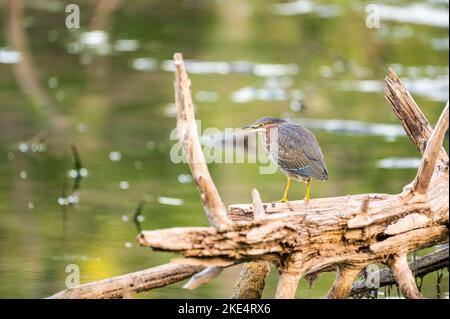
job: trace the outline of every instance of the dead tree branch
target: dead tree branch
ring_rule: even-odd
[[[265,285],[265,280],[270,271],[270,264],[266,261],[257,261],[253,262],[245,263],[242,268],[240,274],[239,278],[233,290],[231,299],[260,299],[262,295]]]
[[[409,266],[407,260],[407,256],[405,252],[403,254],[392,256],[388,258],[387,264],[391,271],[402,293],[406,298],[411,299],[421,299],[423,298],[416,284],[415,279]]]
[[[176,73],[175,88],[178,113],[177,128],[207,215],[213,227],[187,227],[142,231],[136,240],[142,245],[158,250],[181,253],[185,257],[176,261],[185,267],[196,266],[200,271],[205,266],[218,266],[223,267],[253,261],[273,262],[281,274],[276,293],[276,298],[294,298],[299,281],[303,275],[320,271],[338,265],[339,269],[335,283],[329,294],[330,298],[344,298],[349,294],[354,280],[362,268],[371,263],[384,263],[390,268],[404,295],[409,298],[420,298],[412,273],[406,261],[406,253],[437,244],[448,242],[448,194],[448,157],[442,147],[442,132],[449,124],[444,118],[448,112],[447,106],[433,133],[431,127],[392,69],[386,78],[386,96],[402,123],[409,137],[425,157],[420,168],[426,172],[432,170],[432,176],[419,174],[420,188],[419,195],[407,187],[399,194],[364,194],[316,199],[306,208],[302,200],[288,203],[263,203],[256,191],[252,191],[253,203],[231,205],[226,211],[208,172],[198,138],[189,86],[181,54],[175,54]],[[422,191],[428,196],[420,196]]]
[[[204,268],[200,266],[170,264],[167,264],[128,274],[84,284],[77,287],[61,291],[49,297],[49,299],[117,299],[125,298],[131,294],[146,291],[160,287],[166,286],[171,284],[188,278]]]
[[[223,269],[222,267],[218,266],[210,266],[208,267],[191,277],[189,281],[183,287],[183,289],[187,289],[192,290],[200,286],[209,282],[220,275]]]
[[[413,186],[413,192],[417,194],[423,195],[427,192],[431,179],[432,175],[435,170],[436,161],[438,154],[441,150],[444,137],[449,125],[449,104],[447,101],[447,104],[439,119],[426,147],[425,151],[424,151],[422,160],[415,179]]]
[[[148,231],[143,231],[138,238],[139,244],[159,250],[178,252],[189,258],[190,262],[207,264],[208,260],[220,261],[224,265],[260,259],[274,262],[280,269],[281,275],[276,294],[277,298],[294,298],[298,281],[304,273],[331,265],[346,265],[338,274],[336,284],[330,293],[330,297],[339,297],[347,295],[350,291],[353,280],[357,274],[355,270],[373,262],[383,262],[391,267],[406,297],[420,297],[410,286],[412,276],[407,273],[403,256],[408,252],[448,240],[448,170],[428,164],[435,172],[428,186],[428,199],[419,198],[408,191],[393,195],[383,194],[365,194],[331,198],[317,199],[307,208],[300,202],[291,202],[289,207],[284,203],[262,204],[264,215],[259,211],[261,206],[256,199],[253,204],[232,205],[229,209],[232,219],[241,219],[225,232],[219,232],[210,228],[179,228]],[[435,163],[438,156],[445,159],[447,155],[441,151],[442,135],[438,133],[431,134],[428,123],[415,103],[411,104],[412,99],[404,98],[403,94],[409,95],[392,70],[387,78],[387,95],[412,140],[420,150],[424,151],[423,145],[432,136],[436,136],[429,145],[438,144],[439,152],[425,151],[424,156],[428,156],[427,163]],[[440,132],[446,128],[446,122],[442,119],[437,126],[435,132]],[[421,125],[414,126],[417,119],[421,120]],[[441,119],[447,117],[445,108]],[[272,214],[273,218],[260,218]],[[410,217],[412,213],[417,214],[415,219]]]
[[[449,249],[445,248],[422,257],[410,263],[409,267],[416,278],[421,278],[430,273],[449,266]],[[350,297],[364,296],[375,289],[396,284],[396,281],[390,269],[386,267],[380,270],[375,273],[371,274],[371,278],[378,278],[377,287],[373,287],[374,283],[370,281],[370,286],[364,278],[354,284],[350,293]]]
[[[226,209],[213,182],[208,170],[200,142],[197,133],[197,126],[195,121],[194,106],[192,100],[190,88],[191,84],[185,69],[182,54],[177,52],[174,56],[175,70],[175,81],[174,85],[175,91],[175,98],[177,110],[177,131],[179,139],[182,143],[183,149],[191,170],[192,175],[200,193],[201,201],[211,225],[218,229],[229,227],[231,223],[226,213]]]
[[[328,293],[327,298],[332,299],[340,299],[347,298],[349,294],[352,289],[352,285],[354,281],[358,276],[362,268],[352,265],[340,264],[337,268],[337,272],[334,284],[330,291]]]
[[[397,75],[391,68],[385,79],[386,84],[385,91],[385,95],[386,99],[391,105],[395,114],[400,120],[408,136],[419,151],[423,154],[426,148],[426,144],[432,133],[433,129],[426,118],[423,113]],[[438,158],[439,160],[445,163],[449,160],[444,148],[442,146]]]

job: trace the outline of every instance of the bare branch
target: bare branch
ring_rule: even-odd
[[[363,215],[367,215],[369,208],[370,199],[370,195],[367,195],[364,199],[361,206],[361,214]]]
[[[409,266],[415,277],[422,277],[429,273],[449,266],[449,250],[448,247],[422,257],[410,263]],[[395,279],[390,269],[386,267],[376,272],[371,274],[371,278],[379,278],[378,285],[376,288],[367,285],[367,281],[365,279],[361,280],[354,284],[350,294],[350,296],[361,296],[372,290],[391,285],[396,283]]]
[[[276,292],[275,298],[278,299],[295,299],[297,288],[302,275],[303,274],[299,273],[282,272],[279,279]]]
[[[225,207],[221,199],[214,183],[209,173],[199,139],[197,134],[197,126],[195,121],[194,106],[192,100],[190,88],[191,84],[185,69],[182,54],[177,52],[174,56],[175,70],[175,81],[174,85],[177,110],[177,127],[179,140],[181,142],[195,182],[200,193],[201,201],[206,213],[208,219],[212,226],[220,230],[225,229],[231,226],[231,222],[227,216]]]
[[[254,219],[256,220],[260,220],[264,219],[265,215],[265,213],[262,202],[260,196],[259,192],[255,189],[253,189],[252,192],[252,198],[254,215]]]
[[[328,293],[327,298],[332,299],[340,299],[347,298],[352,288],[352,285],[355,279],[356,279],[362,268],[361,266],[352,265],[344,264],[340,264],[337,268],[337,272],[333,286]]]
[[[265,279],[270,271],[270,264],[266,261],[257,261],[246,263],[242,266],[238,280],[233,290],[232,297],[234,299],[261,299],[265,283]],[[252,191],[252,197],[254,216],[254,220],[263,220],[266,216],[259,192],[254,188]]]
[[[220,275],[222,273],[223,267],[217,266],[210,266],[191,277],[189,281],[181,288],[191,290],[195,289],[200,286],[209,282]]]
[[[262,295],[265,284],[265,280],[270,271],[270,266],[269,262],[265,261],[258,261],[254,262],[245,263],[241,269],[239,279],[236,284],[233,290],[231,299],[260,299]]]
[[[427,226],[431,222],[430,218],[425,215],[416,213],[411,214],[406,216],[400,219],[396,222],[392,224],[387,227],[384,233],[387,235],[393,235],[397,234],[404,233],[413,229],[423,228]]]
[[[413,230],[394,236],[389,237],[386,239],[375,243],[370,246],[370,250],[375,253],[379,253],[383,251],[388,252],[390,249],[392,252],[405,253],[413,251],[419,248],[423,248],[448,241],[448,231],[447,226],[439,225],[441,226],[432,226]],[[397,249],[393,249],[396,245]]]
[[[112,298],[114,299],[127,297],[130,293],[136,293],[168,285],[186,279],[205,268],[201,266],[181,265],[169,263],[163,265],[132,273],[115,277],[92,282],[81,285],[77,287],[61,291],[49,297],[49,299],[99,299]]]
[[[424,153],[422,159],[419,169],[412,188],[414,193],[423,195],[427,192],[435,167],[438,154],[441,150],[444,137],[448,127],[449,121],[449,104],[448,101],[442,113],[430,138],[428,142]]]
[[[418,150],[423,154],[425,150],[427,141],[429,140],[433,130],[428,121],[412,97],[395,72],[389,68],[389,72],[385,79],[386,84],[385,93],[385,97],[392,107],[394,112],[400,120],[407,134]],[[443,148],[441,148],[438,157],[439,160],[445,163],[449,160],[448,156]]]
[[[227,213],[208,172],[197,134],[189,82],[184,67],[181,55],[177,53],[175,57],[176,75],[175,87],[178,112],[177,128],[207,215],[213,227],[189,227],[142,231],[138,237],[138,242],[153,249],[181,253],[185,258],[176,261],[199,268],[189,276],[202,270],[204,266],[217,266],[224,267],[251,261],[273,262],[281,272],[276,293],[276,298],[294,298],[301,275],[330,269],[333,265],[355,265],[341,267],[334,287],[330,292],[330,297],[340,298],[347,295],[356,276],[356,266],[384,262],[388,263],[405,296],[409,298],[420,298],[414,279],[406,261],[406,253],[448,241],[448,217],[449,170],[435,169],[433,178],[427,182],[428,195],[425,199],[413,192],[394,194],[364,194],[316,199],[313,207],[305,207],[303,200],[286,203],[262,203],[258,193],[252,191],[253,203],[232,205]],[[409,136],[421,151],[432,134],[428,122],[392,70],[386,79],[388,87],[386,93]],[[424,157],[437,151],[430,141],[429,146],[433,151],[425,150]],[[438,160],[449,159],[441,147]],[[442,119],[435,128],[442,134],[440,127],[444,127]],[[437,133],[431,137],[431,141],[440,141]],[[428,163],[422,168],[427,170],[436,165]],[[263,283],[262,276],[257,276],[259,284]],[[122,290],[120,297],[128,294]],[[181,272],[184,279],[188,272]],[[394,256],[387,261],[386,256]]]
[[[299,252],[297,252],[289,255],[282,263],[281,270],[281,274],[278,283],[275,296],[276,299],[294,299],[295,297],[299,282],[305,271],[308,268],[306,255]]]
[[[387,260],[387,263],[392,272],[401,292],[406,298],[411,299],[422,299],[423,297],[418,289],[416,284],[415,279],[409,266],[407,260],[407,254],[402,254],[391,257]]]

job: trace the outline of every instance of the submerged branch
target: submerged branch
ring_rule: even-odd
[[[188,278],[204,268],[200,266],[182,265],[170,263],[136,272],[128,274],[110,278],[83,284],[77,287],[61,291],[49,297],[49,299],[111,299],[124,298],[133,293],[137,293],[147,291],[156,288],[166,286],[171,284]]]

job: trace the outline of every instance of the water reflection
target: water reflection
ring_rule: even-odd
[[[432,1],[429,3],[417,3],[400,6],[395,6],[383,4],[377,4],[379,11],[380,17],[382,20],[393,21],[403,23],[410,23],[445,28],[449,26],[448,12],[448,8],[432,6]],[[448,2],[441,3],[448,6]]]
[[[109,159],[112,161],[117,162],[115,161],[120,161],[122,157],[121,153],[117,151],[113,151],[109,153]]]
[[[395,5],[380,3],[376,4],[377,13],[382,20],[403,23],[409,23],[444,28],[449,26],[448,15],[448,1],[437,2],[433,1],[428,1],[424,3],[418,3],[399,5]],[[342,14],[344,4],[326,4],[310,0],[298,0],[285,3],[279,3],[272,5],[272,12],[277,15],[292,16],[296,15],[313,14],[321,18],[328,18],[338,16]],[[354,10],[364,11],[366,9],[365,4],[355,0],[352,4]]]
[[[157,70],[157,65],[158,67],[157,61],[156,59],[150,58],[138,58],[132,61],[132,68],[141,71],[153,71]]]
[[[444,102],[448,100],[449,96],[449,78],[448,74],[443,76],[439,76],[435,78],[426,78],[414,79],[402,78],[402,81],[411,93],[420,96],[425,97],[433,101]],[[345,80],[340,83],[340,89],[344,91],[376,92],[383,92],[384,86],[384,82],[377,80],[360,80],[356,81],[352,80]]]
[[[117,40],[114,45],[114,50],[118,52],[131,52],[135,51],[139,49],[139,43],[137,40],[133,39],[119,39],[121,40]]]
[[[256,76],[265,77],[289,75],[294,75],[298,73],[299,67],[295,64],[269,64],[255,63],[247,61],[233,61],[229,62],[221,61],[207,61],[185,60],[185,66],[188,73],[195,74],[240,74],[251,74]],[[174,72],[175,68],[174,64],[172,60],[166,60],[161,63],[161,69],[170,72]]]
[[[421,158],[398,158],[394,157],[392,158],[386,158],[378,161],[377,160],[376,167],[380,168],[389,169],[416,169],[420,166]]]
[[[170,205],[179,206],[183,204],[183,200],[179,198],[173,198],[169,197],[159,196],[158,198],[158,202],[161,204],[166,205]]]
[[[123,190],[126,190],[130,188],[130,186],[129,182],[125,181],[120,181],[119,184],[119,188]]]
[[[85,50],[91,50],[99,54],[106,55],[110,53],[111,51],[109,43],[109,37],[107,32],[102,30],[96,30],[92,31],[88,31],[82,33],[79,39],[79,45],[75,45],[77,51],[73,53],[79,53]]]
[[[0,63],[7,64],[13,64],[21,62],[22,56],[21,52],[12,50],[8,48],[0,48]]]
[[[262,83],[249,87],[242,88],[232,93],[231,98],[232,101],[238,103],[248,103],[254,101],[283,101],[292,100],[300,102],[304,97],[304,93],[299,89],[292,88],[293,82],[290,77],[274,77],[265,79]]]
[[[338,119],[332,120],[310,119],[298,119],[292,118],[291,120],[295,121],[310,129],[316,129],[330,132],[343,133],[352,135],[373,136],[382,136],[390,139],[402,136],[406,136],[403,126],[394,124],[371,123],[358,121]]]
[[[281,3],[272,5],[272,9],[275,14],[288,16],[295,15],[299,15],[312,13],[322,18],[327,18],[337,16],[341,14],[341,9],[339,5],[333,4],[321,4],[311,0],[298,0],[293,2]]]
[[[191,183],[192,181],[192,175],[188,174],[180,174],[177,179],[179,183],[184,184]]]

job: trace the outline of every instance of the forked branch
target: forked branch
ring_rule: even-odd
[[[444,137],[449,125],[449,104],[448,101],[426,146],[418,172],[413,185],[413,192],[421,195],[425,195],[428,190],[429,185],[434,171],[438,154],[441,150]]]
[[[223,229],[229,227],[231,223],[226,213],[226,209],[213,182],[208,170],[205,159],[198,136],[197,126],[195,120],[194,107],[191,94],[191,83],[187,75],[184,65],[183,58],[181,53],[174,54],[175,74],[175,80],[174,84],[175,92],[175,98],[177,110],[177,131],[179,139],[182,144],[185,156],[190,167],[192,175],[200,193],[201,201],[209,221],[212,226],[218,229]]]
[[[193,279],[194,286],[211,279],[220,272],[220,268],[246,262],[241,279],[258,279],[258,288],[252,296],[260,297],[266,272],[251,267],[256,264],[267,268],[267,262],[273,262],[281,273],[276,292],[276,298],[294,298],[299,281],[303,275],[339,267],[335,283],[327,297],[334,298],[345,298],[351,291],[353,282],[362,268],[373,263],[384,263],[389,266],[403,294],[408,298],[422,298],[414,282],[414,277],[406,261],[406,254],[425,247],[448,242],[448,194],[448,157],[441,145],[448,122],[448,105],[446,106],[434,132],[421,111],[392,69],[386,78],[386,96],[410,138],[423,155],[423,160],[412,188],[396,194],[364,194],[315,199],[306,208],[302,200],[288,203],[263,203],[257,191],[252,191],[253,203],[232,205],[226,210],[208,171],[197,134],[189,82],[180,53],[174,56],[176,70],[175,90],[178,114],[177,119],[178,132],[207,216],[213,227],[192,227],[161,229],[141,232],[137,239],[140,244],[158,250],[180,253],[185,257],[176,261],[181,264],[173,270],[182,279],[192,275],[192,266],[198,272],[209,266],[208,270]],[[251,295],[242,291],[238,283],[233,296],[244,297]],[[171,276],[165,272],[163,276]],[[122,286],[122,290],[129,286]]]

